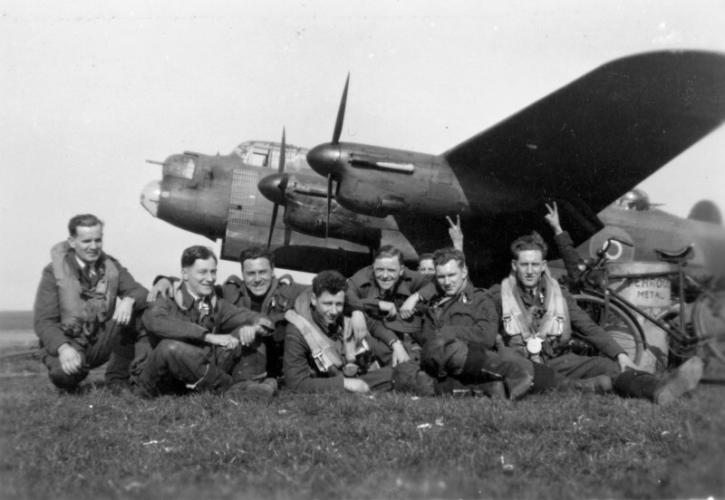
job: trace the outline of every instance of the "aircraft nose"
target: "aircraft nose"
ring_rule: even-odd
[[[144,209],[148,211],[153,217],[158,217],[158,212],[161,196],[161,185],[160,181],[151,181],[142,190],[140,197],[140,202]]]
[[[341,155],[339,146],[330,143],[319,145],[310,150],[307,155],[307,160],[312,169],[321,175],[326,176],[330,174],[334,175],[337,171],[338,163]]]
[[[259,191],[269,200],[279,205],[285,205],[286,200],[285,197],[285,192],[288,180],[288,175],[284,173],[277,173],[264,177],[259,181],[258,186]]]

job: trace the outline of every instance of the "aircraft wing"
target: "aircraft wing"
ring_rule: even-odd
[[[640,53],[605,64],[496,125],[445,152],[444,156],[456,174],[471,204],[484,195],[483,185],[509,187],[520,195],[510,201],[509,212],[530,212],[536,205],[538,213],[542,213],[544,201],[555,199],[564,205],[565,222],[582,237],[598,228],[595,214],[716,128],[725,118],[725,54],[697,51]]]

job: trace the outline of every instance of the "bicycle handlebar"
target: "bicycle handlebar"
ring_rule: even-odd
[[[602,246],[597,252],[598,256],[604,256],[608,250],[612,242],[614,241],[626,246],[634,247],[633,243],[614,237],[609,237]]]
[[[602,246],[596,253],[596,259],[589,259],[585,260],[585,269],[583,269],[577,280],[581,284],[588,283],[595,286],[601,286],[601,283],[593,283],[589,278],[592,272],[602,268],[604,263],[609,259],[607,253],[613,241],[625,246],[634,247],[633,243],[614,237],[609,237]],[[602,278],[600,277],[595,281],[598,281]]]

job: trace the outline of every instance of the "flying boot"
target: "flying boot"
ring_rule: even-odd
[[[434,396],[436,393],[436,380],[421,369],[419,365],[415,361],[411,360],[396,365],[392,370],[393,375],[392,377],[393,387],[395,391],[407,392],[422,396]]]
[[[235,382],[233,378],[215,364],[210,363],[206,365],[206,372],[203,377],[194,384],[187,384],[187,388],[197,391],[206,391],[214,393],[222,393],[234,399],[270,400],[277,392],[277,381],[272,378],[267,378],[260,382],[253,380],[247,380]]]
[[[688,360],[673,371],[663,376],[656,376],[649,373],[633,370],[626,370],[614,379],[614,389],[617,394],[626,397],[634,397],[650,399],[657,404],[662,405],[669,404],[690,391],[694,390],[702,377],[704,363],[700,358],[695,356]]]
[[[476,385],[486,394],[492,397],[507,397],[512,400],[518,400],[530,391],[535,378],[519,364],[502,358],[497,354],[477,346],[469,346],[469,351],[460,374],[456,377],[463,383]]]
[[[577,390],[586,393],[604,394],[612,392],[613,388],[613,384],[611,378],[607,375],[600,375],[582,379],[571,379],[564,377],[558,377],[557,380],[556,390],[564,391]]]
[[[601,375],[589,378],[581,379],[570,379],[558,374],[552,368],[540,363],[532,363],[534,372],[534,381],[530,393],[541,393],[553,390],[562,391],[567,391],[576,390],[588,393],[593,393],[602,394],[612,391],[612,381],[610,377],[606,375]]]

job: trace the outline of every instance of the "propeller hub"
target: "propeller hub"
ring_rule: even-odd
[[[288,181],[288,174],[284,173],[277,173],[266,176],[258,182],[258,189],[266,198],[276,204],[285,206],[286,202],[285,193]]]
[[[339,145],[329,143],[316,146],[307,153],[307,161],[314,171],[321,175],[326,177],[329,175],[335,176],[339,170],[339,162],[341,154]]]

